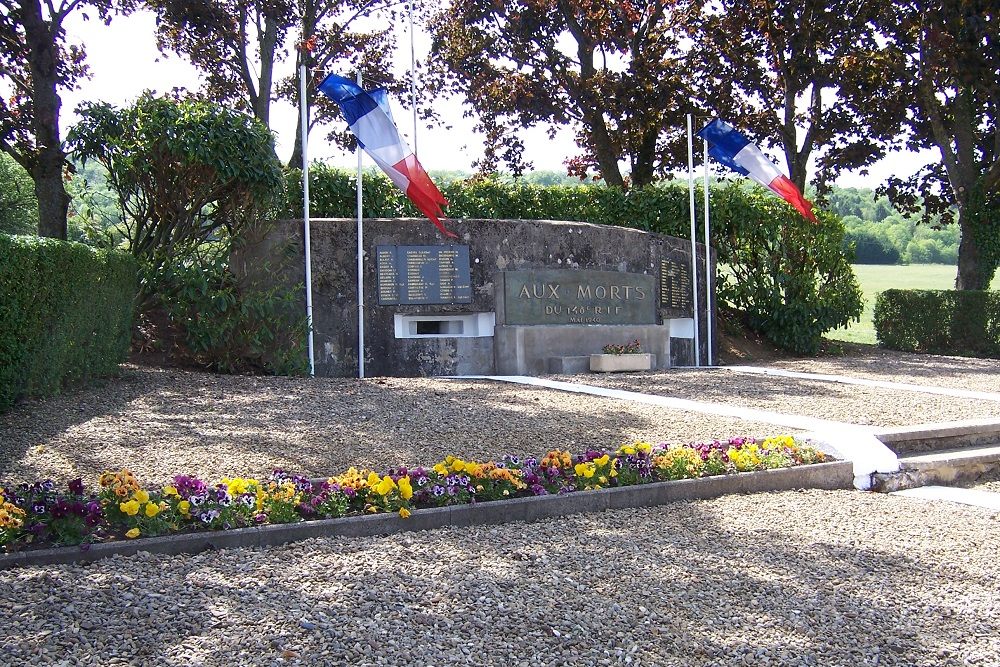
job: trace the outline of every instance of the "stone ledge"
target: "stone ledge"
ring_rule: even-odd
[[[440,528],[498,524],[520,521],[533,521],[579,513],[638,507],[649,507],[682,500],[708,499],[735,493],[753,493],[807,488],[831,490],[853,488],[853,468],[850,462],[837,461],[826,463],[772,470],[586,491],[563,495],[541,496],[439,508],[414,510],[409,518],[403,519],[395,514],[377,514],[219,531],[184,533],[91,545],[85,550],[78,547],[59,547],[0,554],[0,570],[21,567],[90,562],[113,556],[128,556],[143,551],[158,555],[190,554],[219,549],[268,547],[316,537],[365,537]]]
[[[960,483],[969,483],[1000,470],[1000,447],[991,447],[900,458],[901,470],[895,473],[877,473],[872,476],[872,489],[879,492],[894,492],[929,485],[946,485]]]
[[[992,418],[941,423],[924,424],[899,428],[886,429],[876,432],[876,437],[888,447],[898,454],[913,454],[958,448],[990,445],[1000,442],[1000,420]]]

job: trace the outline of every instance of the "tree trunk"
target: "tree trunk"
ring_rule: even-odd
[[[295,138],[293,146],[293,150],[287,166],[290,168],[302,168],[302,161],[303,157],[302,150],[302,127],[301,121],[296,123]]]
[[[618,165],[618,156],[611,146],[612,142],[600,111],[587,112],[590,128],[589,135],[591,146],[599,168],[601,177],[608,186],[624,188],[624,180]]]
[[[631,176],[632,185],[636,187],[643,187],[652,183],[655,175],[654,167],[656,143],[659,127],[649,130],[644,133],[639,149],[633,157]]]
[[[41,236],[65,239],[67,235],[67,219],[69,199],[63,184],[62,173],[65,157],[60,138],[59,124],[60,98],[57,92],[59,53],[56,43],[59,27],[44,20],[39,2],[35,0],[22,4],[22,15],[29,54],[29,68],[31,76],[35,153],[31,174],[34,180],[39,212],[38,230]]]
[[[63,154],[61,150],[52,155],[53,151],[47,151],[40,155],[36,168],[32,170],[34,188],[38,203],[38,232],[40,236],[62,239],[67,239],[67,222],[69,199],[64,187],[62,172]]]
[[[988,261],[983,256],[972,230],[972,221],[966,206],[961,206],[959,210],[959,224],[961,231],[961,238],[958,256],[958,268],[955,286],[956,290],[983,290],[987,288],[994,272],[993,267],[983,265]]]

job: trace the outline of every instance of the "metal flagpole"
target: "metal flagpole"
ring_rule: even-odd
[[[304,251],[305,259],[306,310],[308,329],[308,349],[310,376],[315,376],[315,368],[311,268],[310,201],[309,184],[307,97],[307,70],[305,62],[306,55],[302,54],[303,61],[300,67],[300,110],[303,190]]]
[[[417,115],[417,107],[415,97],[415,83],[417,74],[416,67],[413,12],[413,4],[411,1],[408,5],[411,57],[411,80],[410,84],[412,115],[413,115],[413,148],[414,156],[418,156],[417,137],[418,120]]]
[[[695,201],[693,141],[692,116],[689,112],[687,116],[687,134],[689,163],[688,168],[691,247],[691,262],[692,274],[691,281],[693,293],[694,331],[694,356],[695,366],[700,366],[700,358],[699,343],[700,339],[699,328],[699,298],[697,274],[696,233],[696,220]]]
[[[713,328],[714,320],[712,316],[711,299],[713,294],[712,287],[713,276],[710,255],[710,210],[709,187],[709,159],[707,139],[703,139],[704,201],[704,244],[706,252],[705,263],[706,318],[707,362],[708,367],[713,365]]]
[[[365,378],[365,367],[364,352],[365,346],[364,323],[364,296],[363,273],[364,260],[363,251],[362,184],[362,151],[360,141],[356,149],[357,155],[357,188],[356,192],[357,200],[357,284],[358,306],[358,378]],[[358,86],[362,86],[362,76],[359,68],[356,79]]]

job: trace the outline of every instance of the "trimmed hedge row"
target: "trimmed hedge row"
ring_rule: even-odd
[[[1000,292],[993,291],[906,290],[890,289],[878,294],[875,304],[873,321],[878,342],[882,346],[894,350],[981,357],[1000,358]]]
[[[134,301],[137,288],[137,263],[129,254],[118,251],[98,251],[79,243],[43,238],[0,234],[0,411],[8,409],[19,397],[57,394],[64,386],[86,382],[91,378],[112,373],[126,357],[130,340]]]

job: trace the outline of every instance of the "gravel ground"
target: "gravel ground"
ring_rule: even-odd
[[[7,665],[454,665],[698,665],[947,666],[1000,664],[999,515],[984,509],[875,494],[809,491],[741,496],[573,517],[543,523],[441,530],[399,536],[342,541],[319,539],[268,550],[237,550],[168,558],[143,555],[105,560],[89,566],[55,566],[0,572],[0,663]]]
[[[979,490],[1000,493],[1000,469],[999,469],[979,479],[971,488]]]
[[[999,513],[987,509],[878,494],[808,491],[727,497],[524,524],[456,529],[352,540],[318,539],[266,550],[228,550],[189,556],[112,558],[87,566],[32,567],[0,573],[0,665],[422,665],[811,665],[1000,666]],[[481,458],[561,447],[611,446],[634,438],[685,440],[731,434],[780,432],[771,426],[663,410],[593,397],[483,382],[416,379],[316,380],[232,377],[127,366],[120,381],[40,402],[27,402],[0,418],[0,477],[10,480],[95,474],[126,463],[150,481],[184,470],[211,477],[229,473],[266,474],[274,465],[315,475],[338,471],[346,466],[430,462],[448,453]],[[796,382],[753,389],[744,376],[716,371],[644,375],[645,387],[684,397],[730,401],[848,421],[887,415],[912,423],[981,416],[977,403],[889,393],[860,394],[855,387]],[[838,359],[777,364],[797,370],[870,376],[997,391],[1000,365],[976,360],[902,356],[878,364]],[[1000,479],[991,476],[976,487],[1000,492]],[[907,363],[921,367],[921,373],[904,376]]]
[[[1000,393],[1000,360],[916,354],[911,354],[881,349],[871,346],[850,346],[850,354],[842,357],[828,357],[773,361],[766,364],[771,367],[794,371],[843,375],[888,381],[946,387],[985,392]],[[747,361],[747,365],[765,365]]]
[[[49,477],[60,480],[81,476],[92,480],[105,469],[127,466],[149,483],[159,483],[180,472],[214,478],[226,475],[267,476],[274,467],[315,476],[336,474],[352,464],[380,468],[398,464],[430,464],[449,454],[485,459],[508,454],[531,455],[556,447],[578,451],[591,447],[610,447],[636,439],[676,442],[740,435],[767,436],[791,431],[785,427],[639,405],[615,400],[486,381],[401,378],[356,379],[301,379],[212,375],[198,372],[126,366],[121,377],[98,387],[47,400],[25,402],[0,418],[0,479],[11,483]],[[651,374],[560,377],[645,392],[759,408],[852,423],[891,426],[981,417],[1000,417],[1000,403],[784,378],[760,378],[717,370],[678,369]],[[1000,390],[1000,361],[891,353],[875,349],[859,352],[860,356],[780,362],[774,365],[796,370],[953,385],[989,391]]]
[[[888,427],[976,418],[1000,418],[1000,402],[987,401],[805,379],[741,374],[721,369],[672,369],[656,373],[598,374],[572,376],[572,381],[624,390],[794,414],[854,424]],[[992,377],[994,390],[1000,392],[1000,365]],[[831,372],[814,361],[810,372]]]
[[[127,466],[148,483],[161,483],[180,472],[214,478],[229,475],[268,476],[275,467],[315,477],[338,473],[353,465],[383,468],[395,465],[433,464],[448,454],[483,460],[507,454],[538,455],[555,446],[581,452],[590,447],[609,448],[634,439],[675,442],[741,435],[765,436],[791,432],[784,427],[664,409],[596,397],[484,381],[389,378],[362,380],[229,376],[128,366],[121,379],[96,388],[42,401],[25,402],[0,418],[0,479],[10,483],[45,478],[65,480],[80,476],[93,481],[103,470]]]

